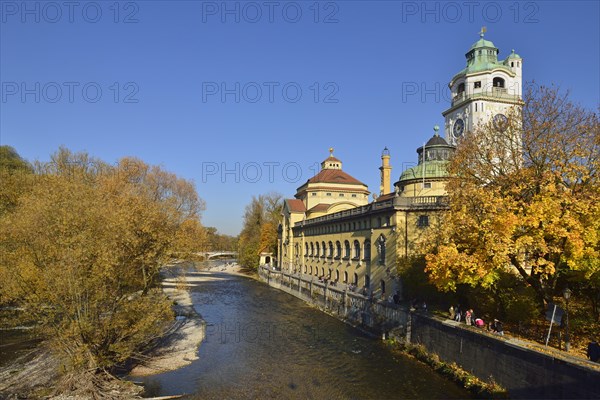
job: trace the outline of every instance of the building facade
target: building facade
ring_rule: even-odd
[[[389,296],[403,290],[396,274],[399,260],[416,254],[416,244],[425,231],[435,226],[438,218],[448,207],[445,185],[447,181],[447,163],[463,133],[492,118],[501,120],[507,109],[521,103],[521,58],[513,52],[506,60],[498,62],[498,50],[491,41],[483,40],[483,35],[467,52],[467,67],[453,77],[449,85],[454,97],[450,108],[443,113],[446,119],[445,138],[440,136],[438,126],[434,127],[434,134],[425,145],[417,149],[417,165],[402,172],[398,181],[391,185],[391,156],[387,147],[382,151],[380,171],[380,194],[374,201],[369,202],[369,192],[366,185],[343,171],[342,162],[331,153],[321,164],[321,171],[298,188],[294,199],[285,199],[278,239],[278,267],[286,272],[305,274],[343,284],[351,284],[359,290],[377,296]]]

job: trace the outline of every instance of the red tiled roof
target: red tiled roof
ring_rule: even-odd
[[[308,180],[307,183],[330,183],[353,184],[357,184],[364,185],[364,184],[345,172],[341,170],[335,169],[323,169],[316,175]]]
[[[292,212],[305,212],[306,210],[305,206],[302,200],[296,199],[286,199],[285,202],[287,203],[288,209]]]
[[[333,204],[319,203],[307,211],[310,212],[318,212],[327,211],[327,209]]]
[[[384,194],[376,198],[378,199],[374,200],[377,202],[380,202],[388,200],[394,198],[396,194],[394,193],[396,192],[392,192],[390,193]]]

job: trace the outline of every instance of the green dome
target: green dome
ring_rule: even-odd
[[[434,161],[428,161],[424,163],[426,164],[420,164],[414,167],[405,170],[401,175],[398,183],[402,183],[408,181],[421,179],[426,178],[424,179],[446,178],[448,177],[447,166],[449,161],[440,161],[436,160]],[[423,165],[424,165],[426,171],[423,171]]]
[[[481,38],[481,39],[476,42],[470,47],[469,51],[470,51],[477,48],[487,47],[496,48],[493,42]]]
[[[517,53],[516,55],[514,48],[511,53],[507,58],[508,59],[522,59]]]

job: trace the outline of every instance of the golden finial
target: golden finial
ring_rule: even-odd
[[[483,38],[485,33],[487,32],[487,30],[486,26],[482,26],[481,30],[480,31],[480,37]]]
[[[334,156],[333,155],[334,148],[332,147],[329,148],[330,156]]]

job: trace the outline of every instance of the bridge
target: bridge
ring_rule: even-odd
[[[198,255],[204,257],[205,260],[209,260],[212,258],[220,257],[224,257],[237,258],[238,254],[237,252],[231,251],[212,251],[208,252],[203,252],[195,253]]]

